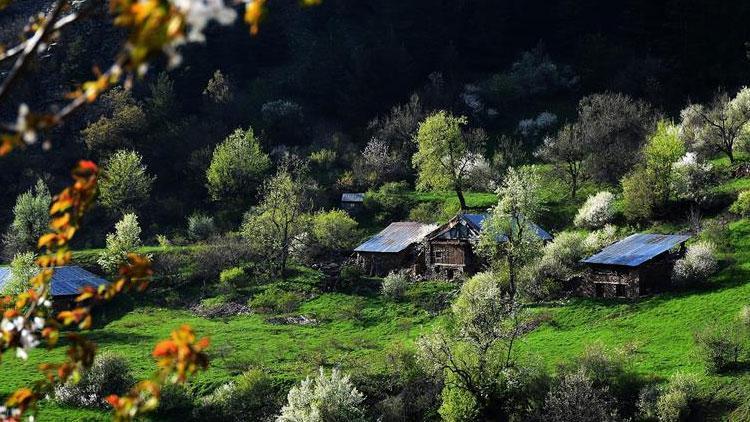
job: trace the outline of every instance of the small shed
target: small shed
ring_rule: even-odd
[[[364,193],[343,193],[341,196],[341,205],[342,209],[350,213],[354,213],[359,211],[362,208],[364,200]]]
[[[51,294],[55,308],[59,309],[63,309],[68,307],[85,286],[97,287],[108,283],[104,279],[78,266],[55,267],[51,283]],[[0,290],[9,280],[12,274],[10,267],[0,267]]]
[[[387,275],[389,272],[401,269],[409,269],[416,274],[421,274],[424,270],[423,265],[424,259],[420,259],[422,252],[421,244],[426,236],[437,228],[437,225],[414,222],[395,222],[354,249],[358,264],[369,274],[381,276]]]
[[[579,290],[582,295],[592,297],[619,297],[636,298],[642,295],[661,290],[669,286],[672,271],[675,261],[684,255],[686,241],[691,237],[687,235],[670,235],[639,233],[630,236],[605,248],[598,253],[581,261],[588,268]]]
[[[488,214],[466,214],[460,213],[427,237],[425,248],[425,256],[427,272],[430,277],[452,279],[462,274],[472,275],[481,269],[481,261],[473,251],[474,245],[478,239]],[[552,236],[538,225],[531,223],[532,228],[540,239],[546,242],[552,240]],[[498,241],[502,242],[508,239],[503,235]]]

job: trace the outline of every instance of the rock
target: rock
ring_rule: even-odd
[[[298,316],[278,317],[269,318],[265,321],[271,324],[282,325],[315,325],[319,322],[313,318],[309,318],[303,315]]]

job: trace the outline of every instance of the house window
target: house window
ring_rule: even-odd
[[[623,284],[617,284],[616,287],[616,296],[619,297],[625,297],[626,295],[626,291],[625,287],[627,287]]]
[[[433,253],[433,259],[435,263],[443,263],[447,261],[448,256],[447,251],[443,250],[434,250]]]

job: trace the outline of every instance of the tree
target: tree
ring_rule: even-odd
[[[388,145],[394,145],[400,150],[402,154],[409,154],[413,153],[413,139],[420,125],[426,116],[426,113],[418,95],[414,93],[410,98],[408,103],[401,105],[394,106],[387,115],[377,117],[368,123],[368,128],[373,132],[373,138],[383,140]]]
[[[734,152],[739,140],[745,135],[750,118],[750,88],[744,86],[733,99],[725,91],[718,91],[709,107],[698,104],[692,104],[682,110],[681,115],[682,120],[681,133],[687,143],[697,150],[711,151],[718,151],[726,154],[732,164],[735,160]]]
[[[604,93],[591,95],[583,98],[578,105],[578,123],[582,130],[586,149],[589,153],[586,167],[591,176],[602,182],[615,183],[639,161],[641,148],[648,134],[654,130],[655,114],[650,105],[623,94]]]
[[[136,151],[121,150],[114,153],[108,160],[104,167],[100,184],[100,201],[102,205],[112,211],[119,213],[126,213],[135,211],[148,199],[153,184],[156,178],[148,174],[147,168],[142,162],[142,156]]]
[[[39,273],[40,268],[36,263],[36,257],[34,253],[30,251],[20,253],[14,256],[10,265],[10,276],[0,289],[0,294],[5,295],[18,295],[32,288],[30,280]]]
[[[583,165],[589,154],[580,124],[573,123],[564,125],[554,137],[549,137],[545,138],[544,143],[537,153],[542,159],[555,164],[557,168],[565,174],[567,178],[572,198],[575,198],[580,184],[585,176]]]
[[[685,147],[683,142],[678,135],[678,128],[666,121],[662,120],[657,123],[657,129],[651,136],[643,149],[643,154],[645,162],[646,168],[650,173],[654,183],[653,188],[655,196],[662,205],[666,203],[671,196],[671,192],[673,168],[673,164],[685,154]]]
[[[657,199],[653,188],[654,180],[650,173],[643,165],[634,170],[621,180],[623,199],[623,213],[628,220],[633,221],[642,222],[648,220],[653,214]]]
[[[394,182],[404,175],[405,162],[399,154],[392,150],[386,141],[376,138],[371,138],[363,150],[360,157],[355,163],[354,169],[359,180],[372,187],[376,187],[385,182]]]
[[[120,221],[115,224],[115,232],[107,234],[106,239],[106,247],[100,254],[97,262],[105,272],[110,273],[114,272],[122,264],[127,261],[127,254],[134,252],[142,245],[140,237],[141,229],[138,221],[138,217],[135,214],[129,213],[124,215]]]
[[[515,393],[531,382],[529,377],[522,376],[519,369],[514,366],[512,354],[516,339],[520,335],[524,314],[516,301],[500,288],[497,278],[478,275],[464,283],[458,296],[451,308],[450,323],[434,332],[418,339],[419,361],[432,374],[445,376],[446,381],[440,413],[447,420],[460,420],[471,419],[491,421],[496,420],[507,420]],[[462,409],[455,409],[457,404]],[[456,398],[461,402],[455,404]]]
[[[4,255],[8,258],[12,257],[18,253],[35,250],[38,237],[45,233],[48,229],[51,221],[49,211],[52,200],[50,193],[45,183],[40,178],[34,187],[18,196],[13,211],[14,217],[3,239],[3,245]]]
[[[321,366],[317,376],[313,378],[308,377],[297,386],[292,387],[288,394],[287,403],[281,410],[280,415],[276,418],[276,422],[302,422],[365,421],[365,413],[363,407],[364,397],[351,382],[348,375],[343,375],[338,368],[334,368],[329,377]]]
[[[226,104],[230,102],[233,96],[231,84],[221,71],[217,69],[208,82],[206,87],[203,91],[203,95],[216,104]]]
[[[283,163],[276,175],[264,184],[262,199],[259,205],[246,214],[241,230],[243,235],[255,253],[265,258],[269,265],[273,275],[283,276],[287,268],[291,246],[308,231],[309,217],[306,213],[310,205],[307,193],[307,177],[306,170],[299,163]]]
[[[535,167],[529,166],[518,169],[510,168],[501,187],[497,191],[499,199],[498,204],[493,207],[483,225],[478,245],[480,253],[489,259],[497,268],[502,263],[508,275],[510,295],[515,296],[519,274],[522,268],[538,255],[541,249],[540,239],[532,226],[534,220],[542,208],[539,192],[540,186],[540,179]]]
[[[594,195],[589,196],[585,202],[578,211],[574,219],[574,224],[579,227],[594,229],[600,228],[611,222],[615,214],[614,202],[615,198],[613,194],[607,191],[601,191]]]
[[[691,201],[695,205],[699,206],[709,198],[711,193],[711,184],[713,177],[712,173],[713,167],[710,163],[700,161],[696,153],[688,152],[681,158],[672,164],[672,189],[676,196],[680,199]]]
[[[312,218],[312,233],[316,241],[322,246],[330,250],[343,251],[351,250],[359,242],[358,223],[353,219],[345,211],[339,210],[332,210],[327,212],[319,212]]]
[[[252,128],[245,130],[237,129],[215,148],[211,162],[206,172],[208,192],[215,201],[237,197],[246,197],[251,195],[260,183],[264,174],[269,170],[271,164],[269,157],[262,150],[260,144],[254,135]]]
[[[132,96],[131,91],[116,88],[104,94],[98,106],[106,110],[106,114],[90,124],[80,132],[88,149],[94,152],[99,156],[106,156],[119,149],[126,148],[133,148],[139,136],[141,136],[146,126],[146,114],[141,106]]]
[[[422,188],[443,189],[453,189],[458,197],[462,211],[467,208],[463,192],[468,171],[485,139],[482,135],[474,136],[463,133],[462,129],[468,122],[466,117],[456,117],[444,111],[440,111],[428,117],[420,124],[416,138],[418,150],[413,157],[413,162],[418,171],[418,187]]]
[[[593,381],[582,369],[572,373],[564,375],[557,386],[549,392],[545,401],[544,412],[544,420],[555,422],[614,422],[620,420],[617,410],[617,402],[611,395],[606,386],[599,388],[595,386]]]

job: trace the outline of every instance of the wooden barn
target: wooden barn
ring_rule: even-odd
[[[636,298],[643,295],[666,289],[670,285],[671,274],[675,261],[684,255],[686,241],[691,237],[687,235],[669,235],[640,233],[632,235],[603,249],[598,253],[581,261],[588,267],[579,289],[580,294],[591,297],[617,297]]]
[[[107,281],[88,271],[78,266],[65,266],[63,267],[56,267],[51,281],[51,294],[53,301],[53,305],[56,310],[61,310],[68,309],[74,302],[74,300],[85,286],[97,287],[107,283]],[[0,267],[0,291],[10,279],[12,274],[10,267]]]
[[[424,272],[422,253],[422,243],[426,235],[435,230],[439,226],[432,224],[424,224],[416,222],[395,222],[354,249],[357,263],[369,274],[373,275],[384,276],[393,271],[407,269],[416,274],[420,274]]]
[[[364,198],[364,193],[343,193],[341,196],[341,208],[351,214],[355,214],[359,212],[363,208]]]
[[[429,277],[436,278],[452,279],[462,275],[471,275],[481,270],[482,262],[474,252],[474,245],[477,241],[487,214],[459,214],[427,237],[425,243],[425,258],[426,272]],[[532,223],[532,227],[543,241],[550,241],[553,236],[537,225]],[[503,238],[497,240],[502,242]]]

